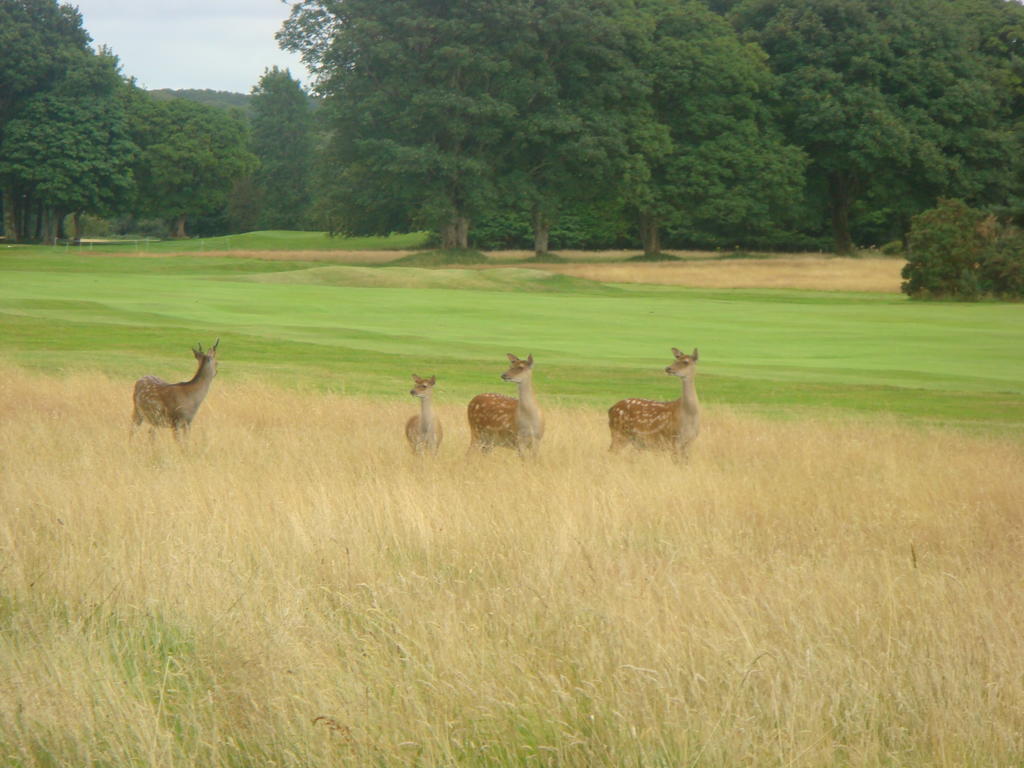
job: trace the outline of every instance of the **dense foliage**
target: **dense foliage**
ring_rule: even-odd
[[[914,217],[909,237],[909,251],[906,265],[903,270],[902,292],[915,297],[930,298],[955,298],[973,300],[986,296],[1005,298],[1024,298],[1024,235],[1017,228],[1001,226],[995,217],[969,207],[962,200],[942,199],[935,208]]]
[[[185,94],[189,101],[141,92],[119,72],[112,52],[92,50],[77,10],[58,0],[0,0],[0,181],[7,238],[53,240],[68,213],[116,218],[121,228],[159,219],[177,235],[310,227],[363,235],[428,228],[445,247],[637,247],[654,256],[664,247],[828,249],[841,252],[908,239],[913,218],[943,198],[959,198],[972,209],[1018,224],[1024,213],[1024,7],[1013,0],[476,0],[343,0],[300,0],[279,33],[280,44],[301,54],[314,76],[313,98],[289,72],[267,69],[240,110],[210,91]],[[993,265],[1016,247],[1014,237],[1004,237]]]

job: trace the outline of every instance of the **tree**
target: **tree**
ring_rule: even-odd
[[[275,66],[265,72],[252,92],[252,150],[259,162],[255,175],[255,182],[260,195],[262,210],[258,220],[261,229],[303,229],[307,222],[310,202],[310,176],[312,165],[312,117],[308,95],[286,69],[282,71]]]
[[[87,52],[90,38],[82,27],[81,15],[73,6],[60,3],[55,0],[3,0],[0,4],[0,144],[4,141],[7,125],[31,97],[48,89],[65,73],[71,59]],[[23,225],[27,220],[25,191],[19,187],[16,177],[8,176],[3,181],[3,222],[5,232],[10,239],[16,239],[25,234]]]
[[[444,247],[467,247],[470,220],[497,198],[497,177],[510,123],[518,117],[516,98],[519,92],[515,62],[519,39],[508,31],[523,29],[528,4],[523,0],[496,2],[401,0],[383,3],[378,0],[304,0],[292,6],[291,15],[278,36],[285,48],[298,52],[317,75],[316,88],[324,98],[324,113],[330,133],[327,157],[336,174],[332,192],[346,222],[393,220],[397,210],[409,220],[437,229]]]
[[[999,0],[745,0],[732,8],[732,19],[739,29],[768,52],[773,70],[779,75],[783,121],[788,139],[810,155],[808,188],[822,190],[827,202],[837,252],[852,251],[851,216],[857,201],[871,198],[874,208],[891,205],[894,215],[904,220],[940,193],[992,194],[995,186],[1005,190],[1010,177],[993,163],[1013,148],[1014,139],[1006,121],[1006,96],[993,80],[994,70],[980,53],[983,40],[975,15]]]
[[[638,216],[645,253],[654,255],[661,250],[661,229],[667,225],[685,233],[700,230],[738,235],[769,228],[799,199],[804,161],[801,151],[785,142],[773,122],[768,99],[775,82],[758,47],[740,43],[730,25],[700,3],[671,0],[651,0],[642,6],[650,23],[649,43],[639,51],[640,65],[652,84],[647,110],[634,114],[637,145],[644,161],[630,181],[628,203]]]
[[[519,117],[509,125],[510,134],[501,175],[502,194],[513,209],[526,207],[532,224],[536,254],[548,252],[550,231],[564,210],[614,197],[630,152],[630,128],[632,116],[648,95],[647,85],[631,54],[640,42],[640,30],[627,22],[628,4],[612,0],[553,0],[528,6],[525,26],[515,31],[520,47],[515,51],[518,92],[514,97]]]
[[[142,91],[135,91],[132,100],[133,137],[140,150],[134,169],[138,192],[135,206],[139,214],[168,219],[174,237],[186,237],[187,217],[219,213],[226,207],[229,193],[235,180],[254,169],[256,160],[248,150],[247,126],[241,116],[235,113],[185,100],[156,101]]]
[[[136,149],[130,140],[124,103],[127,86],[118,73],[116,58],[108,53],[79,52],[67,62],[67,72],[48,90],[38,93],[25,101],[15,118],[7,123],[0,149],[0,176],[20,190],[22,200],[32,205],[22,205],[22,218],[34,209],[38,210],[42,242],[51,244],[56,241],[59,223],[67,214],[75,214],[77,240],[81,235],[77,223],[81,212],[107,216],[126,203],[132,188],[131,162]],[[14,233],[24,238],[26,226],[14,226]]]

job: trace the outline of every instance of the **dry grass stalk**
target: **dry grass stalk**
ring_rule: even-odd
[[[436,459],[409,455],[401,429],[410,405],[218,382],[183,450],[167,434],[128,445],[131,383],[89,374],[54,379],[0,367],[0,745],[15,764],[281,765],[623,765],[1015,765],[1024,761],[1024,682],[1020,668],[1024,592],[1020,588],[1024,448],[1018,443],[879,422],[762,420],[730,409],[706,407],[701,439],[682,467],[660,454],[629,452],[610,457],[604,411],[548,409],[548,433],[538,461],[524,463],[509,452],[465,459],[468,436],[462,403],[438,407],[450,434]]]

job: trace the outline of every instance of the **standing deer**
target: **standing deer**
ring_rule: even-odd
[[[432,402],[433,391],[437,377],[423,378],[413,374],[414,385],[409,394],[421,399],[421,412],[419,416],[412,416],[406,424],[405,431],[406,436],[414,453],[418,454],[429,453],[434,454],[438,451],[443,435],[441,424],[434,414]]]
[[[468,405],[467,413],[471,434],[470,451],[477,450],[486,453],[496,446],[515,448],[522,457],[525,453],[537,454],[544,431],[544,422],[532,385],[533,361],[532,353],[525,361],[512,354],[507,354],[511,367],[500,376],[504,381],[515,382],[518,386],[518,399],[495,393],[486,393],[475,396]]]
[[[664,369],[667,374],[682,378],[682,394],[678,400],[663,402],[641,399],[629,399],[621,400],[609,409],[608,414],[612,440],[610,451],[617,452],[629,442],[640,448],[675,449],[677,457],[683,456],[688,446],[698,436],[700,412],[695,385],[696,366],[699,352],[696,348],[689,355],[672,348],[676,360]]]
[[[217,369],[216,353],[220,338],[204,353],[199,343],[191,350],[199,363],[196,373],[190,381],[171,384],[155,376],[145,376],[136,381],[133,394],[132,435],[145,420],[153,427],[171,427],[177,440],[188,434],[192,420],[206,396]]]

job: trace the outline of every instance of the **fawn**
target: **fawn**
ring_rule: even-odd
[[[413,452],[418,454],[427,453],[435,454],[438,450],[443,437],[443,431],[439,421],[434,414],[432,400],[433,390],[436,383],[436,377],[422,378],[413,373],[414,386],[410,391],[410,395],[420,398],[421,404],[421,412],[419,416],[412,416],[406,424],[405,433]]]

